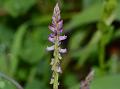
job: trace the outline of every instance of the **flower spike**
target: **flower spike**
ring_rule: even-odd
[[[51,59],[51,61],[50,65],[52,66],[51,71],[52,69],[52,76],[50,84],[53,84],[53,89],[58,89],[59,81],[58,83],[59,78],[58,77],[61,72],[62,74],[62,70],[60,64],[62,62],[60,62],[62,58],[61,55],[61,53],[66,53],[67,49],[65,49],[67,48],[63,49],[60,47],[61,41],[65,40],[67,37],[68,36],[63,35],[62,37],[61,35],[63,31],[63,20],[61,20],[60,11],[58,3],[57,3],[54,9],[53,15],[52,18],[52,23],[48,28],[53,32],[49,35],[48,40],[53,43],[53,46],[49,47],[47,47],[47,50],[50,51],[54,51],[53,56],[55,57]]]

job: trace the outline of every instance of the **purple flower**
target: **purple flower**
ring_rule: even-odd
[[[85,80],[81,82],[80,87],[80,89],[90,89],[90,84],[93,79],[94,75],[94,70],[92,70],[85,79]]]
[[[61,36],[61,35],[63,31],[63,20],[61,20],[60,11],[58,4],[55,5],[57,6],[55,6],[52,18],[52,24],[48,27],[52,32],[53,33],[49,35],[48,40],[53,43],[57,42],[60,43],[62,43],[60,42],[64,40],[68,37],[64,35],[65,36]],[[60,53],[64,53],[68,50],[65,49],[61,49],[60,47],[59,51]],[[54,50],[53,46],[51,47],[47,47],[48,52],[49,51],[53,51]]]
[[[62,35],[61,35],[63,31],[63,20],[61,20],[60,11],[58,4],[55,5],[57,6],[55,6],[52,18],[52,23],[48,28],[53,32],[49,35],[48,40],[53,43],[53,46],[49,47],[47,47],[47,50],[50,51],[54,51],[53,56],[54,58],[51,59],[51,61],[50,65],[52,66],[51,70],[53,71],[52,74],[52,76],[50,84],[53,84],[53,89],[58,89],[59,82],[58,81],[58,77],[61,72],[62,74],[62,70],[60,64],[61,58],[62,60],[61,53],[66,53],[67,51],[66,47],[65,49],[63,49],[60,47],[61,41],[65,40],[67,37],[68,36]]]
[[[54,43],[55,40],[56,39],[50,36],[49,37],[48,39],[49,41]]]
[[[66,39],[68,37],[66,36],[59,36],[59,40],[61,41]]]
[[[59,52],[62,53],[66,53],[67,51],[67,49],[62,49],[60,48]]]
[[[62,73],[62,70],[60,66],[57,66],[57,71],[58,73]]]
[[[46,48],[48,51],[53,51],[54,49],[54,45]]]

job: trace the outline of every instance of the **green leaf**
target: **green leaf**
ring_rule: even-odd
[[[80,89],[80,84],[81,83],[77,84],[69,88],[70,89]]]
[[[73,16],[71,21],[67,24],[66,24],[65,28],[66,30],[70,30],[80,26],[94,22],[99,20],[101,16],[102,12],[102,4],[96,4],[88,8],[77,14]]]
[[[6,26],[8,25],[0,24],[0,45],[3,44],[5,46],[9,46],[11,43],[13,37],[13,33],[12,29],[11,29],[8,27]]]
[[[110,76],[106,76],[101,78],[95,79],[92,81],[91,88],[89,89],[120,89],[120,75],[112,75]]]
[[[108,75],[103,77],[97,78],[92,80],[92,83],[90,85],[90,89],[120,89],[120,83],[119,85],[120,81],[120,75],[110,75],[108,76]],[[80,89],[80,84],[81,83],[77,84],[74,86],[68,89]]]
[[[8,52],[11,45],[13,37],[13,31],[5,25],[1,24],[0,25],[0,69],[2,72],[9,73],[9,69],[10,71],[9,66],[9,54],[8,56],[9,52],[8,54],[7,50]]]
[[[80,67],[78,66],[83,65],[86,60],[91,56],[92,56],[92,54],[96,55],[94,54],[97,53],[98,47],[98,43],[101,38],[102,35],[100,31],[99,30],[95,32],[92,38],[88,44],[83,48],[82,48],[77,51],[72,53],[73,58],[74,57],[78,57],[79,61],[77,66]]]
[[[44,82],[41,81],[37,79],[34,79],[32,82],[27,84],[25,88],[26,89],[50,89],[46,86],[45,86]]]
[[[100,68],[101,67],[94,66],[93,69],[95,72],[95,78],[99,78],[104,76],[107,75],[109,74],[107,74],[108,72],[107,71]]]
[[[120,22],[120,8],[119,10],[120,6],[120,1],[117,5],[116,12],[116,20],[119,20]]]
[[[112,38],[116,39],[120,37],[120,29],[117,29],[114,34],[114,37]]]
[[[77,76],[76,78],[75,74],[71,73],[67,73],[64,80],[65,85],[69,88],[76,85],[78,83]]]
[[[5,86],[5,82],[4,81],[0,81],[0,89],[3,89]]]
[[[7,61],[5,57],[5,54],[3,54],[1,55],[0,53],[0,71],[7,73],[8,73],[8,68]]]
[[[112,74],[117,74],[118,73],[119,63],[117,55],[113,55],[115,54],[111,55],[109,62],[108,60],[109,72]]]
[[[22,48],[21,49],[21,56],[23,60],[29,63],[37,63],[44,55],[45,57],[46,51],[47,53],[46,49],[48,42],[47,38],[48,40],[48,31],[49,31],[47,27],[36,27],[38,28],[33,28],[35,29],[31,32],[28,32],[25,38],[25,41]]]
[[[99,20],[101,17],[103,9],[103,5],[99,3],[100,4],[95,4],[87,8],[81,12],[73,16],[71,20],[68,24],[65,25],[65,29],[68,30],[70,30],[76,28],[80,26],[94,22],[99,21]],[[116,19],[119,20],[120,20],[120,8],[119,10],[120,6],[120,3],[118,3],[118,6],[116,10]]]
[[[69,44],[70,50],[75,50],[79,48],[80,44],[82,44],[84,40],[87,35],[88,31],[84,30],[81,31],[81,30],[78,32],[77,32],[73,35],[72,36],[70,39]]]
[[[83,0],[83,2],[84,8],[88,8],[88,7],[97,3],[97,4],[102,2],[102,0],[95,0],[97,1],[93,0]]]
[[[15,34],[12,47],[11,50],[11,60],[10,58],[11,62],[11,67],[10,68],[12,76],[16,70],[18,64],[18,60],[19,58],[18,57],[20,53],[21,46],[22,44],[23,38],[27,30],[28,24],[24,24],[20,26]]]
[[[20,15],[24,14],[35,4],[37,0],[6,0],[4,3],[4,7],[7,12],[14,17],[16,17]]]
[[[0,89],[17,89],[11,82],[2,78],[0,78]]]
[[[43,24],[41,25],[45,24],[46,25],[47,24],[48,26],[49,21],[50,23],[51,17],[53,15],[43,15],[45,16],[41,15],[43,16],[37,15],[33,15],[32,20],[31,18],[31,23],[36,26],[36,25],[40,25]]]

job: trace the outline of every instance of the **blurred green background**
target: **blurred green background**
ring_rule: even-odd
[[[63,55],[62,66],[63,72],[60,77],[60,82],[59,89],[79,89],[81,80],[83,80],[92,69],[95,70],[95,76],[93,81],[91,85],[91,89],[120,89],[120,0],[0,0],[0,73],[4,73],[5,75],[9,76],[17,81],[26,89],[52,89],[52,85],[49,84],[51,76],[51,72],[50,59],[52,56],[52,52],[50,53],[46,51],[46,47],[52,44],[48,40],[48,35],[50,34],[50,30],[48,28],[49,23],[50,25],[54,6],[55,6],[56,2],[59,2],[61,10],[61,16],[64,21],[64,32],[69,38],[63,42],[62,46],[67,48],[68,52]],[[17,89],[8,81],[4,79],[0,75],[0,89]]]

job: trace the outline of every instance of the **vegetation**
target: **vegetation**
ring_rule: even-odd
[[[0,89],[21,89],[22,85],[24,89],[52,89],[52,85],[49,84],[51,77],[52,73],[50,63],[52,56],[52,52],[50,53],[46,51],[46,47],[52,44],[48,40],[48,35],[51,33],[47,26],[51,23],[51,19],[53,12],[54,6],[56,5],[56,1],[59,3],[61,11],[61,17],[64,21],[64,27],[63,25],[65,35],[67,35],[67,39],[60,44],[64,47],[61,48],[67,48],[67,53],[62,55],[63,59],[62,60],[62,73],[59,80],[60,82],[59,89],[80,89],[81,81],[87,80],[86,76],[88,75],[91,70],[94,70],[94,77],[90,85],[90,89],[120,89],[120,46],[120,0],[0,0]],[[18,83],[14,82],[15,79]]]

